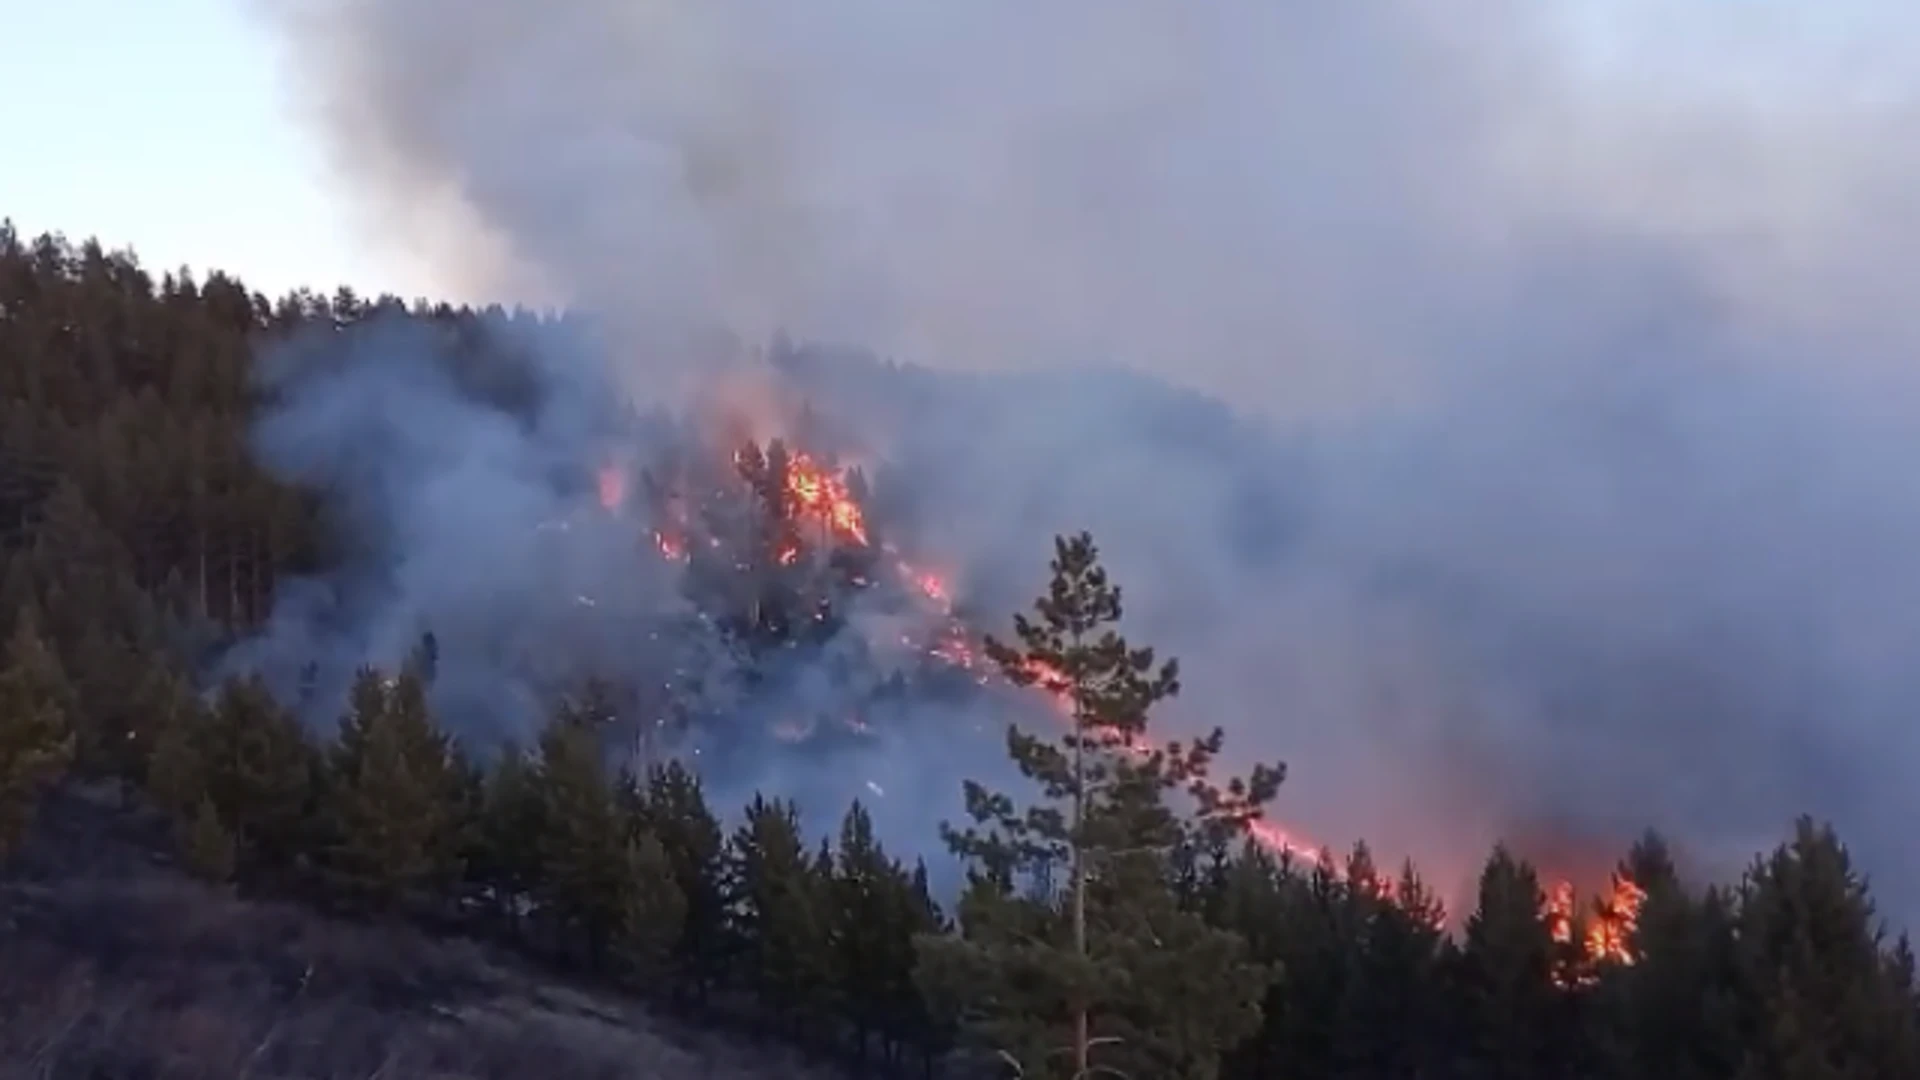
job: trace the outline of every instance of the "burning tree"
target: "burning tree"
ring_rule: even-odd
[[[953,616],[942,581],[903,563],[865,507],[872,494],[862,470],[782,439],[711,442],[683,432],[661,445],[630,487],[643,504],[650,548],[675,569],[688,612],[661,619],[650,635],[650,651],[671,650],[670,671],[636,688],[641,721],[665,732],[695,728],[727,733],[708,747],[728,759],[756,753],[755,733],[822,752],[841,739],[869,735],[872,714],[905,711],[917,700],[979,690],[972,633]],[[888,660],[892,638],[846,633],[854,607],[904,619],[899,642],[915,655],[904,664]],[[618,511],[629,485],[600,483],[602,509]],[[724,769],[710,751],[702,763]]]
[[[987,651],[1012,683],[1048,689],[1068,716],[1069,730],[1053,739],[1008,726],[1008,754],[1041,795],[1028,806],[969,781],[964,790],[972,825],[942,830],[951,848],[971,863],[956,936],[921,938],[919,978],[929,997],[962,1007],[971,1035],[1032,1078],[1108,1075],[1209,1077],[1217,1073],[1219,1052],[1256,1028],[1268,972],[1246,959],[1244,941],[1181,909],[1171,884],[1171,856],[1200,832],[1240,827],[1260,818],[1281,783],[1277,766],[1219,785],[1208,777],[1224,735],[1154,746],[1147,742],[1148,711],[1179,691],[1177,664],[1131,646],[1115,629],[1121,615],[1121,589],[1108,581],[1089,535],[1057,538],[1050,587],[1034,606],[1035,618],[1015,615],[1016,646],[988,638]],[[1194,798],[1194,814],[1181,816],[1166,801],[1178,789]]]
[[[796,642],[825,640],[839,628],[839,612],[848,594],[871,581],[873,536],[861,505],[867,491],[859,470],[842,470],[774,439],[763,447],[750,440],[734,450],[724,467],[697,457],[680,458],[643,472],[642,485],[654,524],[653,543],[665,558],[686,563],[685,591],[698,609],[710,613],[725,632],[758,653]]]

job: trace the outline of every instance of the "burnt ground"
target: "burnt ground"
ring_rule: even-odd
[[[747,1038],[692,1028],[619,997],[565,984],[474,942],[433,937],[409,927],[340,921],[294,904],[246,899],[186,877],[166,855],[165,828],[103,790],[59,792],[44,806],[26,846],[0,873],[0,1080],[120,1080],[345,1078],[399,1080],[490,1078],[694,1080],[824,1080],[828,1075]]]

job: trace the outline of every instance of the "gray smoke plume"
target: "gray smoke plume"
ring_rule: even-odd
[[[686,344],[715,329],[757,343],[779,328],[949,370],[815,376],[836,415],[867,417],[876,454],[912,484],[929,549],[996,618],[1038,585],[1050,531],[1092,528],[1128,587],[1134,627],[1189,667],[1176,723],[1226,725],[1239,755],[1291,762],[1281,815],[1334,844],[1359,835],[1456,877],[1500,834],[1609,845],[1654,824],[1712,863],[1743,858],[1803,810],[1835,819],[1901,912],[1920,909],[1920,875],[1900,841],[1917,812],[1920,499],[1904,474],[1920,465],[1919,320],[1897,286],[1920,270],[1911,140],[1913,14],[1873,0],[1734,12],[1717,3],[1492,2],[1466,20],[1416,0],[1357,3],[662,0],[255,0],[288,35],[298,100],[383,241],[433,256],[458,294],[564,301],[606,317],[611,367],[549,365],[559,386],[613,381],[644,404],[699,370]],[[526,541],[496,537],[461,478],[511,485],[521,465],[589,429],[559,418],[497,457],[488,425],[428,401],[436,467],[373,463],[356,483],[447,508],[446,529],[406,533],[398,557],[458,581],[483,550],[473,625]],[[381,396],[342,386],[297,397],[277,425],[343,431]],[[950,772],[930,749],[915,759],[936,787]]]

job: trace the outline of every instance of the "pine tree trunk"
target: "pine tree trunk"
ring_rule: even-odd
[[[1087,887],[1086,854],[1083,848],[1086,801],[1085,778],[1085,717],[1077,685],[1074,689],[1074,796],[1072,850],[1072,872],[1074,948],[1077,956],[1084,961],[1088,953],[1086,898]],[[1090,1031],[1087,1005],[1083,998],[1075,1001],[1075,1032],[1074,1036],[1075,1080],[1089,1076]]]

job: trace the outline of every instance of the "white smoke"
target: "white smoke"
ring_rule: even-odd
[[[1913,356],[1920,320],[1902,294],[1920,245],[1907,126],[1915,101],[1913,13],[1869,0],[1811,5],[1493,0],[1464,17],[1417,0],[1302,2],[766,0],[254,0],[288,34],[304,116],[325,141],[378,241],[431,255],[457,293],[567,301],[611,318],[628,391],[650,398],[692,337],[717,328],[756,343],[776,328],[951,368],[1034,370],[1109,362],[1204,391],[1265,418],[1269,432],[1233,431],[1231,416],[1130,383],[1026,374],[989,388],[942,382],[889,449],[945,501],[944,557],[1036,585],[1049,529],[1092,527],[1114,560],[1145,633],[1189,662],[1188,719],[1226,723],[1242,747],[1293,761],[1285,811],[1332,840],[1355,835],[1452,862],[1496,833],[1547,819],[1612,836],[1653,823],[1713,854],[1745,854],[1801,810],[1836,817],[1901,903],[1920,903],[1920,873],[1897,862],[1920,756],[1908,715],[1920,700],[1920,501],[1903,479],[1920,461]]]

